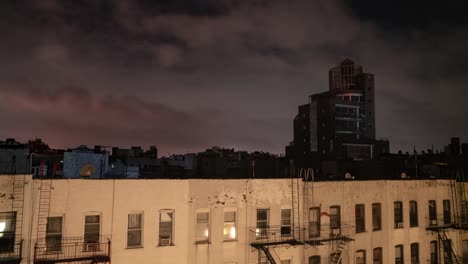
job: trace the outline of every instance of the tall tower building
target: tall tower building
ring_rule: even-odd
[[[308,104],[299,106],[299,112],[294,121],[294,155],[298,158],[318,157],[323,158],[335,158],[370,159],[375,156],[375,115],[374,92],[374,75],[363,71],[363,67],[355,64],[351,59],[345,59],[336,67],[329,70],[329,90],[322,93],[311,95]]]

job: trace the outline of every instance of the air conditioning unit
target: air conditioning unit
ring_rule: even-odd
[[[403,228],[404,226],[403,227],[403,222],[399,222],[397,223],[396,224],[396,228]]]
[[[333,228],[332,231],[332,235],[340,235],[341,231],[340,228]]]
[[[99,249],[99,244],[97,243],[86,243],[85,246],[84,250],[87,251],[98,251]]]
[[[172,239],[170,238],[160,238],[160,246],[170,246],[172,242]]]
[[[435,219],[431,219],[430,221],[430,225],[433,226],[437,225],[437,220]]]

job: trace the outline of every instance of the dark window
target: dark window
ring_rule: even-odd
[[[0,213],[0,227],[1,225],[2,229],[0,232],[0,253],[4,253],[13,252],[14,250],[15,235],[16,221],[16,212],[4,212]]]
[[[374,231],[381,230],[382,227],[381,222],[381,204],[379,203],[376,203],[372,204],[372,215],[373,229]]]
[[[340,206],[331,206],[330,209],[330,227],[332,230],[333,233],[333,229],[340,229],[341,225]]]
[[[403,245],[398,245],[396,246],[395,247],[395,264],[403,264],[404,262],[403,249]]]
[[[100,216],[98,215],[87,215],[89,216],[85,216],[84,237],[85,246],[85,250],[90,250],[97,247],[99,242],[100,230]]]
[[[127,241],[127,247],[138,247],[142,246],[142,214],[129,214],[128,217]]]
[[[291,235],[291,226],[292,222],[291,215],[291,209],[281,209],[281,235],[283,236],[287,236]]]
[[[451,215],[450,200],[443,200],[443,216],[444,224],[446,225],[451,224]]]
[[[46,250],[49,251],[61,251],[62,241],[62,224],[63,218],[61,217],[48,217],[47,219],[46,234]]]
[[[395,202],[394,203],[394,222],[395,228],[402,228],[403,226],[403,208],[402,203],[401,201],[397,201]]]
[[[437,225],[437,218],[436,205],[436,201],[434,200],[430,200],[429,203],[429,225]]]
[[[365,230],[365,205],[363,204],[357,204],[355,207],[355,216],[356,232],[364,232]]]
[[[410,245],[411,249],[411,264],[419,264],[419,244],[417,243],[413,243]]]
[[[410,227],[417,227],[418,225],[418,213],[417,202],[415,201],[410,201],[409,205],[410,209]]]
[[[453,263],[452,252],[452,241],[449,239],[445,239],[447,240],[442,240],[442,242],[444,246],[444,263],[449,264]]]
[[[430,244],[430,264],[438,264],[438,248],[437,241],[431,241]]]
[[[462,201],[461,204],[461,224],[463,225],[467,225],[468,223],[468,202],[466,201]]]
[[[319,237],[320,235],[320,207],[309,208],[309,238]]]
[[[463,259],[462,263],[468,263],[468,240],[463,240],[462,243],[462,255]]]
[[[312,256],[310,257],[309,258],[309,264],[320,264],[321,262],[321,257],[319,256]]]
[[[380,247],[376,248],[374,248],[373,251],[373,264],[382,264],[382,248]]]

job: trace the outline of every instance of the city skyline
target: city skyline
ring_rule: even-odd
[[[261,150],[283,154],[284,147],[293,137],[293,121],[298,105],[307,103],[307,96],[328,89],[328,70],[348,56],[375,74],[376,118],[377,138],[390,138],[391,151],[434,148],[441,149],[452,135],[466,141],[468,112],[464,108],[466,69],[467,20],[455,12],[462,5],[456,1],[450,6],[440,7],[430,2],[419,10],[423,18],[417,23],[407,15],[409,11],[397,9],[402,3],[395,3],[396,19],[344,1],[255,1],[248,3],[241,1],[177,1],[173,4],[164,3],[152,4],[144,1],[115,3],[109,1],[83,2],[65,5],[59,1],[38,1],[25,4],[4,1],[1,5],[0,14],[6,19],[0,25],[4,40],[0,45],[2,60],[0,79],[0,118],[9,122],[0,129],[0,138],[14,137],[21,141],[38,137],[55,148],[75,147],[79,145],[146,146],[157,145],[162,154],[200,151],[215,145],[243,150]]]

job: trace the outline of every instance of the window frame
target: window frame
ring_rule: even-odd
[[[377,248],[373,248],[373,264],[382,264],[383,262],[382,263],[383,255],[383,251],[382,247],[375,247]],[[377,256],[378,258],[378,259],[376,258]],[[377,253],[379,254],[376,254]]]
[[[281,211],[281,217],[280,222],[281,220],[281,226],[280,230],[281,232],[281,236],[284,237],[290,236],[293,234],[292,231],[292,209],[290,208],[282,208]],[[283,217],[283,211],[287,211],[285,210],[289,210],[289,219]],[[287,223],[288,219],[290,221]]]
[[[404,226],[403,222],[404,220],[403,209],[403,205],[402,201],[395,201],[394,204],[394,228],[396,229],[405,227]]]
[[[319,207],[313,207],[309,208],[309,222],[308,224],[309,230],[308,234],[309,238],[315,238],[320,237],[321,221],[321,208]],[[312,222],[311,220],[312,212],[316,211],[315,212],[317,220],[317,221]],[[313,229],[314,231],[313,225],[315,228],[316,232],[312,233]]]
[[[223,214],[223,241],[236,241],[238,237],[237,220],[237,211],[235,210],[225,210]],[[230,226],[234,228],[234,238],[230,237],[226,237],[225,231],[227,226],[226,225]],[[227,221],[226,218],[226,214],[230,214],[233,213],[234,215],[234,220],[232,221]]]
[[[138,248],[142,248],[144,239],[143,235],[144,235],[143,231],[144,225],[144,216],[143,212],[134,212],[132,213],[128,213],[127,216],[127,240],[126,247],[127,249]],[[139,234],[140,238],[139,244],[132,245],[128,244],[130,243],[129,235],[130,237],[130,232],[137,232],[135,231],[139,231],[140,235]],[[139,218],[139,227],[130,227],[131,221],[130,217],[132,216],[138,216]]]
[[[356,204],[355,207],[355,217],[356,233],[366,232],[365,220],[365,204]],[[361,214],[359,218],[358,215],[358,210],[360,215]]]
[[[159,211],[159,217],[158,236],[158,246],[174,246],[175,228],[175,210],[173,209],[162,209],[160,210]],[[171,226],[170,235],[169,237],[164,236],[164,238],[161,234],[162,232],[161,224],[164,223],[171,223],[170,226]],[[162,217],[164,213],[165,214],[167,214],[169,213],[171,214],[170,219],[171,217],[171,221],[163,221]],[[170,241],[169,245],[165,245],[160,241],[163,239],[170,239]]]
[[[84,216],[84,227],[83,234],[84,246],[84,250],[87,251],[88,249],[88,245],[99,245],[101,237],[101,223],[102,219],[101,214],[97,213],[89,213]],[[91,233],[93,232],[87,234],[87,227],[92,226],[94,225],[98,225],[97,232],[97,240],[93,240],[87,241],[86,237],[96,235],[96,234]],[[98,223],[88,223],[87,220],[88,217],[98,217]]]
[[[199,244],[208,243],[210,242],[211,234],[210,226],[211,222],[211,215],[209,211],[198,211],[197,210],[195,219],[196,221],[195,239],[195,243]],[[199,230],[198,230],[201,225],[206,225],[207,236],[198,236],[197,234]],[[206,223],[204,222],[199,222],[202,220],[206,220],[204,219],[200,219],[198,215],[205,214],[207,215]]]
[[[362,249],[358,250],[356,252],[356,258],[355,263],[358,264],[366,264],[366,250]],[[358,262],[358,256],[361,252],[362,254],[362,262]]]
[[[372,219],[373,231],[377,231],[382,230],[382,208],[381,203],[373,203],[372,206]],[[376,225],[377,223],[378,225],[378,226]]]
[[[63,231],[64,223],[64,216],[49,216],[47,217],[46,228],[45,240],[46,248],[46,252],[62,252]],[[54,219],[52,218],[60,219],[60,232],[49,232],[50,226],[49,228],[50,219]],[[54,244],[53,239],[57,239],[58,243],[56,242],[58,245],[55,246],[50,248],[48,245],[49,243]]]
[[[419,243],[411,243],[410,246],[410,250],[411,264],[418,264],[420,263],[419,250]]]
[[[409,202],[409,209],[410,223],[410,227],[418,227],[419,223],[418,214],[418,208],[417,201],[413,200]]]

